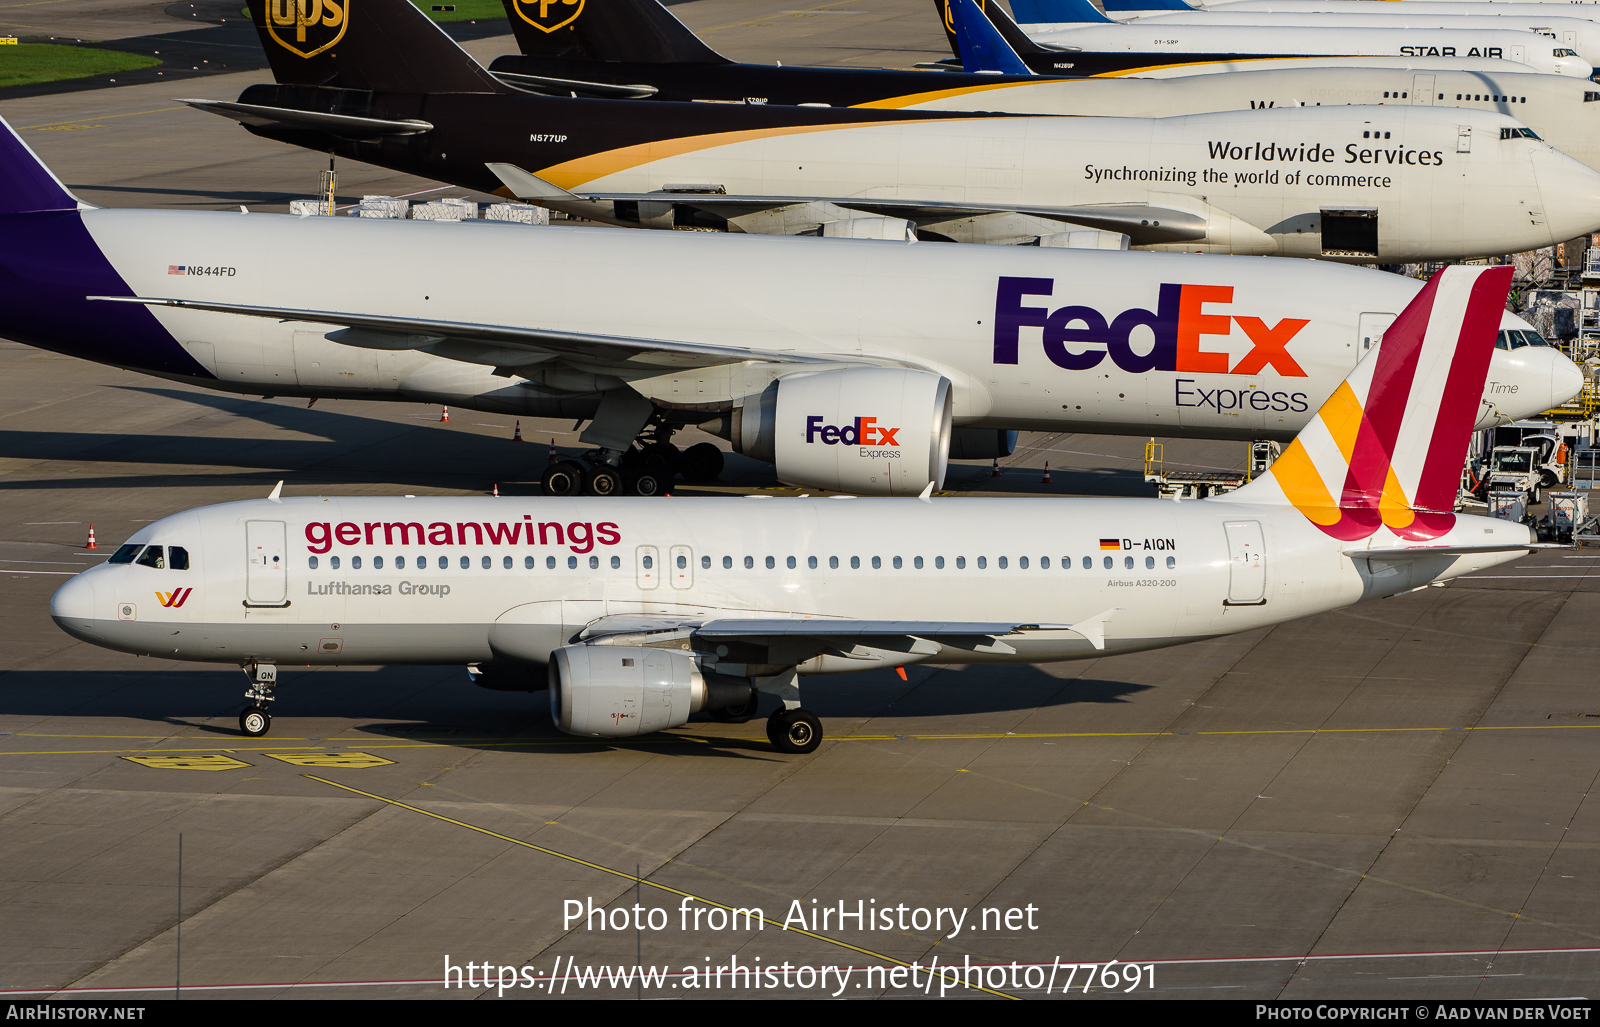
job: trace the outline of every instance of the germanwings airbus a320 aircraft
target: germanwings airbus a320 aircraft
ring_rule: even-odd
[[[221,390],[251,394],[429,401],[519,415],[591,419],[580,440],[596,447],[587,466],[565,461],[545,473],[547,494],[650,492],[649,456],[635,441],[664,444],[676,428],[696,423],[731,440],[736,451],[774,464],[781,480],[813,489],[904,496],[942,485],[948,457],[992,458],[1000,431],[1040,429],[1290,441],[1422,286],[1393,274],[1307,261],[710,234],[232,213],[84,209],[2,122],[0,126],[0,337]],[[1508,312],[1475,420],[1483,428],[1552,408],[1581,390],[1580,370]]]
[[[552,718],[563,732],[623,738],[682,725],[699,710],[728,720],[751,714],[759,691],[781,698],[767,731],[779,751],[804,754],[820,744],[822,724],[800,705],[799,676],[927,663],[1046,662],[1131,652],[1247,630],[1398,593],[1516,559],[1536,546],[1526,525],[1451,512],[1512,269],[1452,267],[1440,273],[1399,316],[1382,346],[1359,364],[1268,472],[1224,499],[1181,502],[1127,499],[642,499],[272,498],[190,510],[143,527],[105,564],[76,575],[53,596],[51,614],[65,632],[103,647],[182,660],[239,662],[252,677],[241,730],[259,736],[271,725],[267,707],[278,664],[484,664],[547,670]]]

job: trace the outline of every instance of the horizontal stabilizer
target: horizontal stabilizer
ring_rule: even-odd
[[[1459,556],[1522,551],[1530,553],[1538,548],[1571,548],[1563,545],[1543,545],[1536,543],[1498,543],[1500,544],[1465,546],[1415,546],[1344,550],[1346,556],[1394,561],[1442,556]]]
[[[181,103],[255,127],[277,127],[326,132],[333,135],[355,138],[414,135],[433,131],[433,124],[422,120],[390,120],[200,99],[177,99]]]
[[[639,99],[651,97],[658,92],[657,87],[647,84],[612,84],[511,72],[491,71],[491,75],[507,84],[545,94],[559,95],[574,94],[580,97],[602,98]]]
[[[838,363],[840,358],[728,346],[508,326],[467,323],[346,312],[266,307],[169,298],[90,296],[91,300],[183,308],[310,323],[339,325],[364,330],[360,337],[363,348],[424,348],[448,342],[480,343],[506,350],[532,352],[635,367],[701,367],[752,360],[786,363]],[[498,358],[476,362],[515,364]]]

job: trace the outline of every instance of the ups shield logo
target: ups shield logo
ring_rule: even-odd
[[[302,0],[267,0],[267,30],[275,42],[302,58],[311,58],[329,49],[340,41],[347,30],[350,0]]]
[[[514,0],[514,6],[518,15],[522,20],[546,33],[552,33],[574,22],[583,11],[585,0]]]

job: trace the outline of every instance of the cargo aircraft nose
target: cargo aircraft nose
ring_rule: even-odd
[[[1583,371],[1563,353],[1551,346],[1530,345],[1496,353],[1485,389],[1485,399],[1492,402],[1500,415],[1515,420],[1536,416],[1578,396],[1584,387]]]
[[[1535,148],[1530,153],[1538,187],[1540,206],[1537,212],[1530,208],[1530,214],[1537,213],[1553,243],[1574,238],[1600,230],[1600,172],[1542,142],[1518,139],[1507,141],[1514,145],[1524,145],[1531,141]]]

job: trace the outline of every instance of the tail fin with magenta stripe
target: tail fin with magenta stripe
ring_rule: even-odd
[[[1346,542],[1368,538],[1382,528],[1409,542],[1436,538],[1451,530],[1459,481],[1511,279],[1512,268],[1449,266],[1440,271],[1400,314],[1376,351],[1363,359],[1266,473],[1226,499],[1231,502],[1292,504],[1325,534]]]

